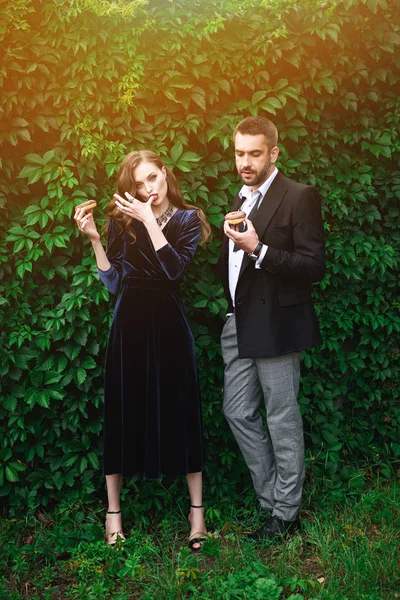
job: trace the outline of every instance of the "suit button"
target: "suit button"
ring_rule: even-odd
[[[265,304],[265,299],[261,299],[260,302],[261,304]]]
[[[242,304],[243,303],[242,300],[237,300],[236,304],[237,306]]]

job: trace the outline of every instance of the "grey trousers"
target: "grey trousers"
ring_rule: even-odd
[[[250,471],[255,491],[262,506],[287,521],[294,521],[298,514],[305,474],[304,461],[304,443],[302,419],[297,400],[299,386],[301,353],[297,352],[274,358],[239,358],[238,353],[235,314],[227,319],[221,335],[222,353],[225,365],[224,390],[224,413]],[[265,401],[268,431],[266,432],[259,409],[263,397]]]

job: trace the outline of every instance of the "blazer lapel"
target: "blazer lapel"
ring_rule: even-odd
[[[239,209],[243,202],[242,198],[239,195],[239,193],[237,193],[233,200],[232,205],[232,211],[235,211]]]
[[[279,171],[263,199],[257,211],[253,218],[252,222],[259,238],[261,239],[270,222],[283,199],[286,193],[286,189],[284,183],[284,178]],[[239,275],[239,277],[251,261],[245,252],[243,259]]]

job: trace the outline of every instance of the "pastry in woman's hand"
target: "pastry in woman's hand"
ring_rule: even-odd
[[[94,200],[88,200],[76,206],[76,210],[79,209],[83,208],[86,210],[90,210],[96,207],[97,206],[97,202]]]

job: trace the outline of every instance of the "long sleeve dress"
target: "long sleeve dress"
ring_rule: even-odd
[[[109,224],[107,256],[111,265],[107,271],[99,271],[99,277],[110,291],[118,294],[107,348],[105,370],[104,441],[103,469],[105,475],[119,473],[128,477],[140,472],[153,479],[163,474],[182,475],[203,470],[203,447],[201,414],[196,365],[194,340],[182,302],[179,288],[182,275],[191,262],[201,235],[201,224],[196,210],[178,209],[162,230],[169,244],[156,251],[142,222],[135,222],[136,242],[124,232],[119,232],[111,219]]]

